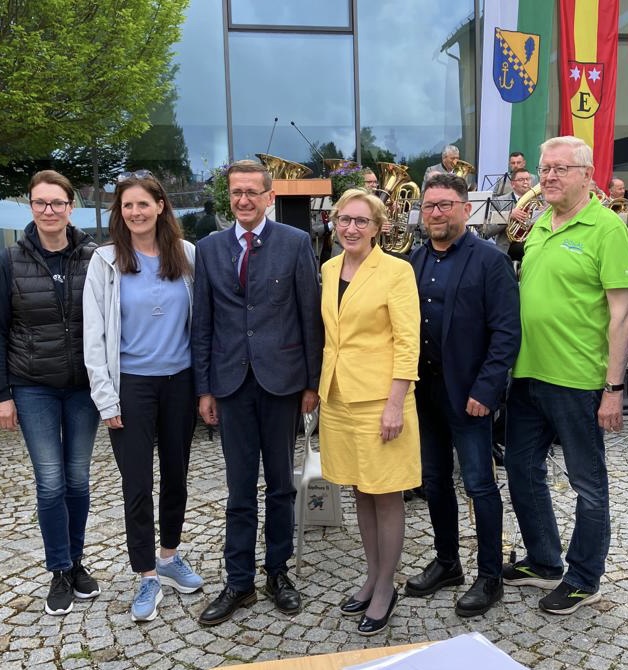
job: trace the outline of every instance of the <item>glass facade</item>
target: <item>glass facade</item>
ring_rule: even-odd
[[[369,166],[378,161],[406,163],[415,181],[420,181],[426,165],[437,162],[444,144],[456,143],[464,160],[476,165],[478,116],[476,83],[481,62],[476,16],[483,3],[476,0],[390,0],[319,0],[315,3],[308,0],[191,0],[180,44],[176,45],[176,118],[183,131],[193,173],[204,178],[210,169],[227,161],[268,153],[317,168],[317,152],[357,160]],[[628,69],[620,65],[628,61],[628,0],[620,0],[620,30],[615,147],[616,169],[621,173],[628,170]],[[555,27],[550,66],[550,98],[547,122],[547,137],[558,133],[557,31]]]

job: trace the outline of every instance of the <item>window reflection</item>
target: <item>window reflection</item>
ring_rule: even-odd
[[[345,35],[232,33],[229,37],[234,159],[253,158],[255,153],[270,153],[285,159],[301,163],[311,163],[312,150],[290,122],[294,121],[309,140],[320,148],[331,141],[346,158],[355,152],[355,126],[353,112],[354,89],[353,84],[352,37]],[[268,145],[275,116],[279,118],[269,150]]]
[[[173,49],[175,54],[177,103],[176,108],[177,120],[183,131],[193,172],[201,179],[206,179],[210,169],[225,162],[228,157],[225,72],[224,67],[222,5],[221,0],[191,0],[183,27],[181,40]]]
[[[442,3],[421,0],[398,3],[384,3],[379,0],[359,0],[357,18],[362,162],[369,165],[374,159],[409,164],[412,177],[420,183],[426,166],[440,160],[440,153],[444,145],[454,142],[461,147],[461,157],[472,163],[475,159],[475,96],[474,73],[475,64],[473,0]]]
[[[234,26],[239,24],[268,26],[272,25],[291,26],[330,27],[350,28],[350,0],[303,0],[263,0],[230,0],[231,14],[231,22]]]

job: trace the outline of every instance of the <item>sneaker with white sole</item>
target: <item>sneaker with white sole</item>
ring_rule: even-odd
[[[504,584],[515,586],[533,586],[544,589],[554,589],[561,583],[562,577],[562,572],[558,574],[554,575],[532,568],[525,559],[513,564],[509,563],[503,565],[502,575]]]
[[[204,581],[199,575],[195,573],[187,562],[182,559],[178,553],[174,555],[173,560],[166,564],[162,564],[159,558],[156,563],[156,570],[162,584],[172,587],[181,593],[192,593],[200,589],[203,585]]]
[[[82,564],[80,559],[76,559],[71,570],[74,596],[80,599],[90,599],[99,595],[101,591],[97,581],[92,577],[90,573]]]
[[[52,580],[48,595],[45,604],[45,612],[51,615],[58,616],[64,615],[70,612],[73,607],[74,596],[71,570],[64,571],[58,570],[53,572]]]
[[[152,621],[157,616],[157,607],[163,598],[163,594],[159,579],[146,577],[142,577],[139,588],[132,605],[131,612],[131,617],[133,621]]]
[[[584,605],[589,605],[597,602],[601,600],[601,595],[599,589],[593,592],[583,590],[572,586],[563,581],[552,592],[539,601],[539,607],[543,610],[549,613],[567,615],[572,613]]]

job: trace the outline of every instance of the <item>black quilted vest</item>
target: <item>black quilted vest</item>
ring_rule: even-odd
[[[41,254],[31,238],[34,234],[34,222],[27,227],[23,239],[8,249],[12,275],[12,316],[8,344],[8,366],[11,374],[34,384],[62,388],[89,385],[83,357],[83,322],[82,295],[88,264],[96,245],[88,235],[72,226],[68,226],[68,236],[72,250],[66,264],[63,302],[58,299],[52,276]]]

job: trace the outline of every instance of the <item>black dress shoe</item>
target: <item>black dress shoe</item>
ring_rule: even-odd
[[[503,585],[501,577],[497,578],[478,577],[468,591],[458,600],[455,610],[456,614],[462,617],[469,617],[481,615],[485,613],[496,603],[503,598]]]
[[[371,599],[364,601],[360,601],[351,596],[340,605],[340,610],[343,615],[348,616],[355,616],[363,613],[367,610],[369,605],[370,605]]]
[[[266,593],[273,598],[276,606],[281,612],[288,614],[294,614],[299,612],[301,608],[301,597],[294,585],[285,572],[279,572],[278,574],[267,577],[266,588]]]
[[[434,559],[425,569],[422,574],[409,578],[406,583],[405,588],[406,595],[413,597],[429,595],[437,591],[445,586],[460,585],[464,583],[464,577],[459,559],[453,566],[448,567],[439,562],[438,559]]]
[[[217,625],[229,619],[239,607],[251,605],[257,601],[257,594],[254,587],[248,591],[236,591],[227,585],[222,591],[217,598],[210,603],[201,614],[199,618],[199,623],[209,626]]]
[[[374,619],[363,614],[361,619],[358,625],[357,632],[364,636],[371,636],[383,630],[387,627],[389,619],[393,612],[397,603],[398,595],[397,591],[395,588],[388,609],[384,617],[379,619]]]

